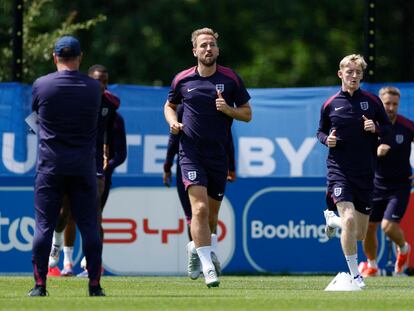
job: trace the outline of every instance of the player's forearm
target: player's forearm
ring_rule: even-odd
[[[164,115],[167,122],[170,125],[176,122],[177,122],[177,117],[175,107],[173,109],[173,104],[167,101],[164,107]]]
[[[240,121],[249,122],[252,118],[252,113],[250,105],[248,103],[238,107],[230,107],[229,112],[228,110],[228,115],[233,118]]]

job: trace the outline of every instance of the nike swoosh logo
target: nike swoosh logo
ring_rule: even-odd
[[[335,111],[339,110],[345,107],[342,107],[344,106],[340,107],[335,107]]]
[[[197,88],[190,88],[192,89],[188,88],[187,91],[187,92],[191,92]]]

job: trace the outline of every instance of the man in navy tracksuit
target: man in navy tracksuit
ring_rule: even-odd
[[[342,82],[341,90],[323,104],[317,136],[320,142],[329,147],[329,154],[327,160],[327,194],[328,206],[337,209],[340,215],[340,219],[334,215],[333,211],[325,211],[327,235],[332,236],[335,231],[334,227],[341,227],[341,245],[350,271],[352,276],[360,287],[365,287],[363,277],[358,273],[357,241],[365,238],[369,217],[372,207],[373,180],[376,163],[376,151],[378,136],[384,135],[390,130],[391,124],[380,99],[376,96],[366,91],[360,89],[360,83],[363,77],[363,72],[367,65],[362,56],[353,54],[345,57],[340,63],[338,75]]]
[[[78,71],[82,57],[79,41],[71,36],[63,36],[56,42],[53,57],[58,71],[39,78],[33,83],[32,109],[38,113],[39,133],[39,146],[37,166],[35,181],[35,218],[36,224],[33,243],[33,264],[35,283],[35,287],[29,292],[28,296],[46,296],[46,277],[48,270],[48,260],[52,241],[52,237],[62,204],[63,195],[67,194],[71,204],[71,211],[81,232],[83,243],[83,250],[87,258],[89,274],[89,295],[94,296],[104,296],[100,283],[100,277],[102,242],[99,236],[98,223],[98,215],[96,211],[97,192],[95,150],[96,146],[97,119],[101,98],[100,86],[97,81]]]

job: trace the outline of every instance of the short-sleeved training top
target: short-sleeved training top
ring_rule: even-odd
[[[217,156],[226,154],[226,146],[230,133],[230,129],[233,119],[225,114],[217,110],[215,102],[217,97],[217,90],[219,90],[228,105],[232,107],[244,105],[249,101],[250,97],[240,77],[232,69],[217,65],[217,69],[215,73],[208,77],[203,77],[198,74],[197,67],[193,67],[179,73],[173,80],[168,96],[168,101],[176,105],[183,104],[184,108],[182,122],[184,124],[183,133],[181,140],[181,145],[191,146],[192,145],[205,156]]]

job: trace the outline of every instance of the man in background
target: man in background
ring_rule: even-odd
[[[109,79],[109,75],[107,70],[103,65],[97,64],[90,67],[87,74],[92,78],[100,82],[102,92],[101,103],[99,110],[97,129],[96,148],[96,161],[97,173],[96,171],[98,189],[97,198],[97,211],[99,219],[101,241],[103,241],[102,214],[104,203],[102,203],[102,199],[106,200],[111,182],[111,178],[114,168],[122,163],[126,157],[126,139],[124,123],[122,118],[116,111],[120,105],[120,100],[113,94],[107,90]],[[53,246],[50,253],[49,266],[53,267],[57,265],[59,261],[59,254],[62,247],[64,236],[64,268],[61,273],[62,276],[73,276],[73,252],[76,235],[76,228],[74,220],[69,211],[69,204],[71,203],[66,201],[62,209],[58,224],[55,230],[53,240]],[[88,271],[86,268],[86,259],[84,258],[80,264],[85,270],[77,276],[88,277]]]
[[[377,260],[378,243],[377,236],[377,229],[379,224],[387,237],[397,245],[397,257],[394,269],[394,275],[402,275],[408,267],[410,251],[410,246],[405,239],[403,231],[400,226],[400,222],[404,215],[407,208],[411,190],[411,179],[412,171],[410,163],[411,144],[414,138],[414,123],[406,118],[398,114],[400,99],[400,92],[398,88],[390,86],[380,88],[379,95],[392,124],[392,131],[388,136],[380,140],[377,150],[378,161],[375,173],[373,201],[373,209],[370,218],[366,237],[363,242],[363,248],[368,261],[360,264],[361,273],[365,277],[375,276],[380,275]]]

